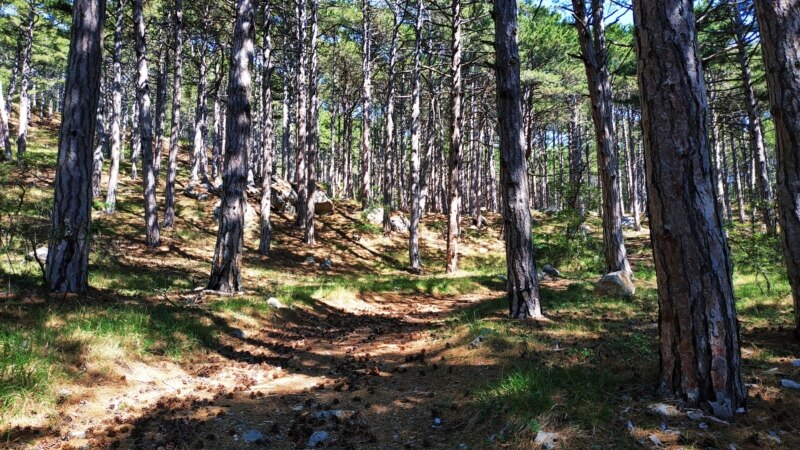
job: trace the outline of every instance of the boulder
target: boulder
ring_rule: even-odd
[[[636,289],[633,281],[629,275],[622,271],[610,273],[604,276],[596,283],[594,291],[595,295],[608,297],[627,298],[632,297],[635,293]]]
[[[328,215],[333,214],[334,210],[334,206],[333,202],[327,195],[324,191],[320,190],[315,190],[314,195],[313,193],[314,203],[315,215]]]
[[[542,271],[546,274],[556,278],[561,278],[561,275],[559,271],[553,266],[549,264],[547,264],[542,267]]]
[[[624,229],[628,229],[632,230],[636,228],[635,225],[635,221],[633,217],[625,216],[623,216],[621,223],[621,224]]]
[[[190,184],[183,192],[185,196],[192,198],[196,200],[201,201],[207,200],[211,196],[207,193],[200,189],[200,185],[196,184]]]
[[[390,218],[390,222],[392,231],[401,233],[405,233],[409,232],[410,224],[408,220],[405,216],[399,215],[394,215]]]
[[[257,213],[254,208],[247,202],[245,213],[245,228],[259,224],[258,223]],[[215,205],[212,213],[214,218],[218,220],[221,214],[221,205],[222,201],[220,199]]]
[[[48,247],[44,246],[46,247],[41,247],[36,249],[36,250],[29,253],[25,256],[25,261],[37,261],[37,259],[43,262],[45,262],[47,258],[48,254]]]
[[[298,198],[295,190],[289,182],[275,175],[272,177],[271,192],[271,209],[278,213],[294,213],[296,210],[296,206]]]
[[[383,222],[384,209],[379,207],[374,207],[376,208],[371,208],[366,212],[365,217],[367,220],[369,222],[376,225],[381,225]]]

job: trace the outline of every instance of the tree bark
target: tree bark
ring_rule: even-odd
[[[2,82],[0,82],[0,146],[0,150],[3,151],[5,161],[11,161],[12,155],[11,147],[9,137],[10,139],[9,118],[6,108],[5,99],[3,96],[2,87]]]
[[[498,133],[500,138],[501,174],[503,190],[505,242],[507,266],[507,287],[510,317],[520,319],[543,319],[531,235],[531,222],[527,170],[522,131],[522,118],[520,84],[520,64],[517,40],[517,8],[515,0],[495,0],[493,8],[493,17],[495,24],[495,65],[497,92]]]
[[[81,293],[88,289],[88,264],[91,230],[91,174],[94,138],[101,72],[102,46],[106,2],[101,0],[75,0],[73,4],[73,19],[65,87],[65,98],[59,137],[58,163],[56,167],[52,221],[52,230],[49,242],[46,269],[46,280],[50,291]]]
[[[392,193],[394,185],[394,178],[392,173],[394,156],[396,153],[395,108],[396,74],[398,38],[399,31],[402,20],[402,14],[400,0],[395,0],[392,4],[393,22],[389,58],[389,62],[387,86],[387,101],[386,116],[384,164],[386,169],[383,178],[383,206],[384,210],[383,221],[383,236],[390,236],[392,231],[390,220],[393,207],[392,200]]]
[[[205,185],[210,187],[211,184],[208,177],[208,171],[206,141],[207,135],[207,99],[208,69],[206,49],[201,47],[197,68],[198,76],[197,95],[193,139],[192,169],[190,176],[191,183],[195,184],[202,181]]]
[[[156,190],[156,181],[153,163],[152,136],[152,117],[149,85],[148,80],[148,65],[146,55],[146,28],[143,8],[145,0],[133,0],[133,8],[136,43],[137,71],[136,86],[136,100],[138,107],[138,120],[143,160],[143,174],[144,202],[146,233],[146,244],[151,247],[157,247],[160,243],[160,232],[157,213]]]
[[[307,209],[308,199],[307,162],[308,116],[307,61],[306,40],[307,16],[305,0],[298,0],[296,8],[297,22],[296,41],[297,51],[296,80],[297,112],[296,116],[297,126],[295,162],[295,178],[296,192],[298,196],[296,226],[305,227],[308,214],[314,214]]]
[[[606,273],[621,271],[633,275],[624,243],[622,224],[623,213],[619,180],[619,166],[617,150],[614,141],[613,111],[611,107],[612,93],[607,63],[608,51],[606,43],[602,0],[591,0],[591,19],[588,17],[584,0],[573,0],[573,5],[583,61],[588,80],[597,147],[598,169],[601,182],[603,200],[602,204],[605,268]]]
[[[263,68],[262,99],[262,138],[261,142],[263,157],[263,172],[261,205],[260,228],[259,254],[266,256],[270,255],[270,249],[272,232],[271,223],[271,189],[273,170],[274,148],[274,136],[272,102],[271,77],[273,71],[272,62],[272,44],[270,35],[272,22],[271,11],[271,6],[269,2],[265,2],[262,53]]]
[[[776,131],[777,177],[777,193],[779,208],[779,221],[781,228],[788,275],[793,294],[796,326],[795,333],[800,339],[800,124],[797,119],[800,115],[800,75],[797,70],[800,64],[800,4],[790,0],[756,0],[755,5],[761,33],[761,43],[766,69],[766,78],[769,91],[772,116]]]
[[[307,169],[306,177],[308,186],[307,193],[306,215],[304,225],[305,232],[304,236],[306,245],[315,245],[315,197],[317,177],[316,167],[319,143],[318,109],[319,105],[318,88],[318,61],[317,54],[318,24],[317,12],[318,0],[311,0],[311,19],[310,54],[307,60],[310,64],[307,98],[309,102],[307,123],[309,131],[307,141],[306,161]]]
[[[461,70],[462,48],[462,31],[461,0],[452,0],[451,7],[453,34],[451,42],[452,57],[451,64],[451,80],[452,112],[450,152],[448,160],[448,219],[446,257],[446,273],[454,273],[458,268],[458,240],[460,233],[460,207],[461,201],[459,185],[462,155],[462,127],[463,123],[462,108],[462,96],[463,86]]]
[[[155,116],[155,134],[154,169],[157,180],[161,170],[162,153],[163,153],[164,124],[166,117],[167,87],[168,81],[168,49],[164,41],[163,32],[159,31],[159,38],[158,63],[157,72],[156,93]]]
[[[105,209],[106,214],[113,214],[116,209],[116,197],[119,175],[119,170],[122,147],[122,133],[121,129],[122,111],[122,67],[121,63],[122,53],[122,36],[124,16],[124,10],[127,0],[118,0],[117,5],[114,39],[114,50],[112,68],[113,72],[112,93],[111,130],[111,157]]]
[[[183,53],[183,0],[175,0],[174,13],[174,46],[173,50],[174,66],[172,100],[171,132],[170,137],[165,198],[164,228],[170,229],[174,227],[175,217],[175,186],[177,175],[177,165],[181,118],[181,96]]]
[[[242,291],[241,276],[241,263],[244,235],[244,216],[247,205],[245,191],[246,185],[251,126],[251,106],[250,102],[251,86],[250,68],[253,49],[254,12],[252,0],[236,0],[236,19],[234,27],[228,89],[228,102],[226,150],[224,157],[224,171],[219,226],[208,289],[229,293]]]
[[[371,168],[372,158],[370,130],[371,126],[372,81],[371,76],[371,55],[372,42],[371,35],[370,0],[363,0],[363,70],[364,76],[362,102],[362,127],[360,161],[360,186],[359,195],[362,205],[362,209],[366,209],[372,201],[371,182]]]
[[[27,136],[29,123],[30,109],[30,100],[29,91],[31,80],[31,58],[35,23],[36,19],[36,5],[33,0],[29,0],[29,13],[26,27],[23,33],[24,41],[22,51],[22,57],[20,67],[20,73],[21,77],[20,84],[18,125],[17,134],[17,158],[22,161],[27,148]]]
[[[722,419],[731,419],[738,408],[746,406],[746,391],[742,377],[739,332],[732,283],[732,262],[715,194],[707,120],[708,114],[706,91],[696,39],[696,26],[692,0],[664,0],[660,2],[637,0],[634,4],[635,36],[638,58],[638,81],[640,89],[649,197],[650,224],[658,286],[661,369],[659,390],[662,395],[681,399],[691,407],[701,407]]]
[[[423,14],[424,6],[423,1],[419,0],[417,5],[416,18],[414,29],[415,36],[413,57],[414,63],[412,75],[412,98],[411,143],[410,165],[411,213],[409,232],[409,258],[411,272],[420,273],[422,268],[419,245],[419,230],[421,211],[420,166],[421,132],[420,108],[421,98],[420,92],[421,64],[421,34],[424,21]]]

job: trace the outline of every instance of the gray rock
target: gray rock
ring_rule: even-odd
[[[264,439],[264,435],[260,432],[256,430],[248,430],[243,435],[243,441],[246,443],[254,443],[262,441]]]
[[[326,260],[321,263],[320,264],[320,268],[324,270],[328,270],[332,267],[333,261],[329,258],[326,259]]]
[[[800,389],[800,383],[790,379],[782,379],[780,382],[781,387],[785,388],[796,389]]]
[[[307,444],[307,447],[312,448],[316,448],[320,444],[327,440],[329,437],[329,433],[325,431],[315,431],[310,437]]]
[[[648,438],[652,444],[656,446],[660,446],[663,445],[659,438],[656,435],[652,434],[648,436]]]
[[[328,197],[324,191],[320,190],[315,190],[313,197],[314,199],[314,205],[315,215],[328,215],[333,214],[334,210],[334,205],[332,200]]]
[[[196,184],[190,184],[183,192],[186,196],[194,199],[200,201],[205,201],[210,197],[208,193],[203,191],[199,190],[200,186]]]
[[[393,215],[390,219],[390,223],[391,227],[394,232],[405,233],[409,232],[410,224],[408,220],[405,216],[399,215]]]
[[[267,300],[267,305],[274,308],[279,309],[285,308],[285,305],[279,300],[276,298],[272,297]]]
[[[556,268],[549,264],[547,264],[542,267],[542,271],[546,274],[556,278],[561,278],[561,274],[560,273]]]
[[[313,256],[309,256],[305,259],[305,263],[308,264],[314,264],[315,262],[315,258]]]
[[[604,276],[596,283],[594,291],[595,295],[599,296],[621,298],[628,298],[633,296],[636,291],[635,284],[628,274],[622,271],[610,273]]]
[[[378,225],[382,224],[383,222],[384,209],[379,207],[375,208],[371,208],[366,212],[365,217],[367,221],[373,224]]]
[[[236,328],[235,328],[231,330],[230,335],[236,338],[241,339],[246,339],[246,335],[244,331],[240,329]]]
[[[271,186],[271,209],[279,213],[294,213],[296,210],[296,206],[298,198],[296,192],[291,184],[287,181],[273,174]]]
[[[328,410],[320,411],[313,413],[314,417],[320,420],[342,419],[346,419],[350,417],[354,414],[353,411],[346,411],[336,409],[338,410]]]
[[[625,216],[623,216],[621,224],[624,229],[635,229],[635,221],[633,217]]]
[[[483,345],[483,343],[486,339],[485,335],[480,335],[473,339],[468,346],[470,349],[474,349],[479,348]]]
[[[662,403],[654,403],[649,405],[648,406],[648,411],[653,414],[668,417],[678,417],[683,415],[678,408],[673,405]]]
[[[28,253],[25,257],[25,261],[36,261],[38,257],[38,259],[44,263],[46,261],[48,253],[48,246],[38,248],[34,251]]]
[[[553,432],[538,431],[536,435],[534,442],[535,446],[549,450],[556,448],[557,444],[560,439],[560,434]]]

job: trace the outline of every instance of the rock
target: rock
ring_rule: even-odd
[[[552,432],[539,431],[536,435],[534,443],[536,447],[543,448],[549,450],[556,448],[557,444],[560,439],[560,434]]]
[[[294,213],[296,210],[296,206],[298,198],[295,190],[289,182],[273,174],[271,186],[271,209],[278,213]]]
[[[472,349],[480,348],[485,340],[486,340],[485,336],[481,335],[480,335],[473,339],[468,346],[471,350]]]
[[[26,255],[25,258],[26,261],[37,261],[37,259],[45,263],[48,255],[48,247],[41,247],[31,252]]]
[[[315,215],[328,215],[333,214],[334,210],[334,205],[332,200],[328,197],[324,191],[320,190],[315,190],[314,195],[313,193]]]
[[[437,417],[435,417],[434,420],[434,426],[440,426],[442,423],[443,422],[441,418]]]
[[[625,216],[624,215],[621,222],[622,228],[627,229],[634,229],[636,228],[635,223],[635,221],[633,217]]]
[[[305,260],[305,264],[309,265],[314,264],[316,262],[314,257],[312,256],[308,256]]]
[[[800,367],[800,359],[796,360],[793,360],[791,363],[792,366],[795,367]]]
[[[86,431],[82,430],[77,430],[69,433],[69,437],[76,439],[82,439],[86,438]]]
[[[243,441],[246,443],[255,443],[263,441],[264,435],[260,432],[256,430],[248,430],[243,435]]]
[[[313,413],[313,415],[316,419],[323,420],[340,419],[340,420],[349,418],[354,414],[353,411],[333,410],[326,410]]]
[[[285,308],[285,304],[284,306],[281,301],[276,298],[272,297],[267,300],[267,305],[274,308],[279,309]]]
[[[410,227],[410,223],[406,217],[401,215],[393,215],[390,219],[390,223],[392,231],[402,233],[407,233]]]
[[[307,448],[316,448],[320,444],[321,444],[329,438],[328,432],[324,431],[315,431],[310,437],[308,441]]]
[[[656,435],[652,434],[648,436],[648,438],[652,444],[656,446],[660,446],[663,445],[659,438]]]
[[[556,268],[549,264],[547,264],[542,267],[542,271],[546,274],[556,278],[561,278],[561,274],[560,273]]]
[[[705,422],[700,422],[698,425],[698,426],[701,430],[705,430],[709,428],[709,425]]]
[[[329,258],[326,259],[326,260],[321,263],[320,264],[320,268],[324,270],[328,270],[332,267],[333,261]]]
[[[500,282],[506,283],[508,280],[507,276],[505,275],[499,275],[498,278]]]
[[[545,279],[546,275],[541,269],[537,269],[536,275],[539,282],[546,280]]]
[[[365,217],[367,221],[373,224],[378,225],[382,224],[383,222],[384,209],[379,207],[371,208],[366,212]]]
[[[186,196],[194,199],[200,201],[204,201],[206,200],[211,196],[206,192],[199,190],[200,185],[194,184],[190,184],[183,192]]]
[[[800,389],[800,383],[797,382],[793,380],[787,379],[782,379],[780,382],[781,387],[793,389]]]
[[[474,217],[472,220],[472,225],[478,228],[482,228],[488,226],[488,221],[484,216],[480,216],[478,220],[477,221]]]
[[[235,328],[230,331],[230,335],[236,338],[241,339],[245,339],[246,335],[244,331],[240,329],[236,328]]]
[[[769,430],[767,435],[766,438],[774,442],[775,444],[780,445],[782,444],[782,440],[779,436],[777,432],[773,430]]]
[[[656,403],[648,405],[648,410],[650,413],[667,417],[678,417],[682,415],[679,409],[672,405],[667,404],[663,403]]]
[[[620,271],[607,274],[600,279],[595,286],[594,293],[598,296],[622,298],[627,298],[632,297],[635,293],[636,289],[633,281],[627,273]]]

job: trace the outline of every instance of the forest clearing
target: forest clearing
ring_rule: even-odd
[[[793,0],[553,0],[545,1],[333,0],[185,2],[181,0],[10,0],[0,3],[0,447],[14,449],[235,449],[239,448],[486,449],[721,449],[800,448],[800,49],[800,3]]]

